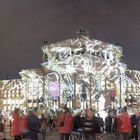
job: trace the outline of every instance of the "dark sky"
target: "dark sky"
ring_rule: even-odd
[[[7,75],[9,79],[20,78],[18,72],[24,69],[37,68],[41,66],[42,58],[41,46],[42,46],[44,40],[49,41],[50,43],[64,40],[66,39],[75,37],[75,32],[81,28],[88,29],[91,37],[99,40],[114,44],[117,42],[119,42],[123,49],[124,55],[124,60],[127,65],[129,69],[133,69],[140,70],[140,8],[140,0],[0,0],[0,79],[6,79]]]

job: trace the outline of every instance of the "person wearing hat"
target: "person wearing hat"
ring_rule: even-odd
[[[14,140],[21,140],[21,136],[20,125],[20,118],[21,120],[20,113],[20,109],[16,108],[15,109],[12,115],[13,118],[11,130],[11,134],[14,138]]]
[[[77,112],[75,116],[73,118],[73,131],[78,131],[78,129],[82,127],[82,120],[81,115],[81,111],[80,111],[78,112]]]
[[[132,133],[131,137],[133,138],[133,136],[135,140],[138,140],[138,130],[139,116],[139,112],[136,111],[131,117]]]
[[[5,136],[4,131],[4,123],[2,121],[2,117],[0,117],[0,140],[4,140]]]
[[[123,140],[129,140],[129,135],[131,132],[131,121],[129,115],[127,111],[127,109],[125,106],[124,109],[123,107],[119,116],[119,119],[120,123],[118,124],[120,124],[119,128],[122,139]]]
[[[95,115],[95,110],[94,110],[91,108],[90,108],[86,110],[86,116],[84,120],[83,121],[82,127],[84,132],[84,138],[87,140],[92,140],[90,139],[95,140],[96,140],[96,134],[100,132],[100,128],[97,117]]]
[[[59,118],[58,119],[58,130],[60,134],[60,140],[68,140],[72,130],[73,118],[71,113],[67,107],[65,105],[63,108],[64,112],[60,114]]]
[[[31,138],[33,140],[38,140],[38,134],[39,126],[41,122],[37,116],[37,112],[33,111],[29,111],[28,114],[28,118],[27,116],[28,122],[29,134],[29,138]]]

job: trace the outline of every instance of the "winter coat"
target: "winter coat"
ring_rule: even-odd
[[[76,130],[82,127],[82,120],[80,116],[78,115],[74,117],[73,120],[73,131],[78,131]]]
[[[100,132],[100,128],[97,117],[93,116],[93,118],[85,118],[85,120],[83,122],[83,126],[84,132],[88,134],[92,134],[95,135],[95,134]]]
[[[97,117],[99,126],[102,127],[104,124],[103,118],[101,117]]]
[[[26,116],[22,116],[24,117],[21,117],[20,122],[20,130],[22,134],[28,132],[29,132],[28,123],[27,117]]]
[[[137,126],[138,126],[138,117],[135,116],[137,115],[132,115],[131,118],[131,123],[132,127]]]
[[[28,116],[28,127],[30,132],[35,132],[36,134],[39,130],[39,126],[41,122],[36,116],[32,115],[30,116]]]
[[[105,119],[105,125],[108,126],[112,126],[112,118],[109,114]]]
[[[118,116],[116,116],[114,120],[114,126],[116,131],[119,132],[120,132],[120,128],[121,124],[120,117]]]
[[[20,118],[18,114],[14,112],[13,114],[13,118],[11,132],[12,136],[20,135],[21,134],[20,127]]]
[[[122,112],[124,113],[121,113],[119,117],[120,123],[119,122],[120,127],[119,125],[120,131],[121,132],[129,132],[130,134],[131,130],[131,121],[129,116],[127,112]]]
[[[69,111],[61,114],[60,115],[58,121],[58,129],[60,133],[64,133],[67,134],[71,133],[73,125],[73,119],[71,114]],[[63,126],[61,126],[61,122],[64,122]]]
[[[0,132],[4,132],[4,124],[2,123],[0,123]]]
[[[42,131],[42,129],[47,129],[47,118],[43,117],[45,118],[41,118],[40,120],[41,122],[41,126],[40,126]]]

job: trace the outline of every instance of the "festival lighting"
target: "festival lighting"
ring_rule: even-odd
[[[61,104],[67,104],[70,108],[77,107],[83,109],[94,106],[99,109],[103,110],[103,106],[101,107],[98,106],[98,102],[105,102],[102,104],[106,104],[107,99],[111,99],[109,104],[107,108],[119,107],[120,100],[124,100],[125,92],[137,92],[140,90],[140,86],[136,85],[134,81],[140,81],[140,73],[134,71],[130,71],[129,75],[132,74],[134,75],[133,79],[126,74],[127,66],[122,61],[122,48],[116,45],[111,44],[90,38],[89,36],[82,31],[76,38],[65,40],[61,42],[49,44],[45,44],[42,48],[43,54],[43,59],[42,68],[36,69],[32,69],[22,70],[20,73],[22,81],[18,82],[14,81],[13,82],[5,81],[1,84],[0,92],[2,93],[1,96],[4,100],[3,103],[5,111],[19,107],[25,110],[29,108],[34,108],[34,107],[39,109],[43,106],[45,108],[51,108],[56,109]],[[115,92],[115,94],[111,94]],[[21,100],[17,100],[21,98]]]
[[[125,64],[120,62],[120,60],[122,56],[122,51],[121,47],[99,41],[82,35],[74,39],[70,39],[60,42],[52,44],[45,44],[42,48],[43,54],[46,58],[47,57],[42,64],[43,68],[47,71],[48,70],[50,70],[58,73],[55,74],[59,75],[60,88],[61,88],[60,92],[60,96],[63,96],[63,102],[65,102],[67,97],[69,97],[76,96],[77,98],[81,97],[81,101],[88,101],[97,97],[98,96],[100,97],[103,92],[101,88],[99,90],[99,84],[98,87],[93,85],[95,84],[93,83],[101,81],[99,79],[103,81],[106,79],[116,80],[119,79],[120,75],[124,74],[126,69],[126,65]],[[63,75],[69,75],[69,79],[65,80]],[[72,85],[70,90],[66,90],[69,86],[67,85]],[[91,77],[92,81],[89,80]],[[70,96],[67,94],[71,93]],[[69,84],[66,83],[67,80]],[[75,85],[76,87],[74,91],[74,89]],[[89,93],[90,95],[92,97],[89,97]],[[85,77],[81,76],[85,75]],[[100,84],[102,83],[104,82],[100,82]],[[96,91],[97,95],[95,93]],[[74,79],[75,76],[75,81]]]
[[[59,89],[59,83],[57,82],[50,82],[48,86],[49,91],[48,89],[48,91],[50,96],[54,99],[58,99],[60,95],[59,92],[60,94]]]

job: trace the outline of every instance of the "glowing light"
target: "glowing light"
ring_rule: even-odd
[[[50,96],[54,99],[55,99],[59,98],[60,94],[59,93],[59,83],[57,82],[50,82],[48,86],[48,91]]]

